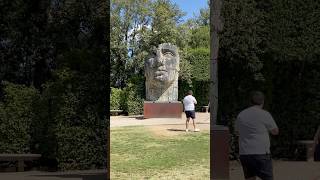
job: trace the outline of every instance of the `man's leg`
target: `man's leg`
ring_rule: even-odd
[[[190,118],[189,116],[186,120],[186,130],[188,133],[188,126]]]
[[[192,117],[194,130],[196,132],[200,130],[198,129],[196,129],[195,120],[195,111],[193,111],[191,117],[192,115],[191,119]]]
[[[196,119],[192,118],[193,123],[194,131],[196,131],[195,120]]]
[[[256,159],[258,168],[257,176],[263,180],[273,180],[273,171],[272,160],[271,155],[260,155],[259,157],[258,155]]]
[[[239,157],[242,167],[244,176],[246,180],[256,180],[256,167],[257,169],[256,164],[254,158],[252,155],[240,155],[240,157]]]

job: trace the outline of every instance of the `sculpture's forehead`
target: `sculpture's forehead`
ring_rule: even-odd
[[[158,47],[158,49],[165,50],[169,50],[173,52],[178,52],[178,50],[176,46],[168,43],[163,43],[165,44],[160,44]]]

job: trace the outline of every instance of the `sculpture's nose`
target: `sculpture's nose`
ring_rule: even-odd
[[[156,60],[157,58],[157,63],[161,65],[165,64],[164,63],[164,59],[162,55],[160,50],[157,50],[157,54],[156,52],[157,57]]]

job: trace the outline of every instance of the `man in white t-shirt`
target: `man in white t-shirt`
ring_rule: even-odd
[[[279,131],[277,126],[274,120],[269,112],[263,109],[264,101],[264,96],[262,92],[257,91],[252,93],[251,100],[252,106],[240,112],[235,123],[235,129],[239,136],[239,149],[240,159],[243,169],[245,178],[248,180],[255,180],[256,176],[264,180],[273,180],[273,172],[271,155],[270,150],[270,144],[269,133],[273,135],[278,135]]]
[[[191,95],[193,94],[192,90],[189,90],[188,93],[188,95],[184,97],[183,101],[185,114],[186,114],[186,132],[188,132],[189,131],[188,126],[190,118],[192,118],[193,122],[194,130],[195,132],[200,130],[198,129],[196,129],[195,122],[195,104],[197,104],[197,102],[194,96]]]

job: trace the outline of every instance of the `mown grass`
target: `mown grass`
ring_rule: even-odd
[[[160,138],[153,134],[144,127],[127,127],[123,128],[111,129],[111,157],[110,161],[111,169],[111,179],[128,179],[132,180],[139,179],[200,179],[209,179],[210,170],[209,165],[210,161],[209,152],[209,132],[189,133],[183,133],[167,138]]]

